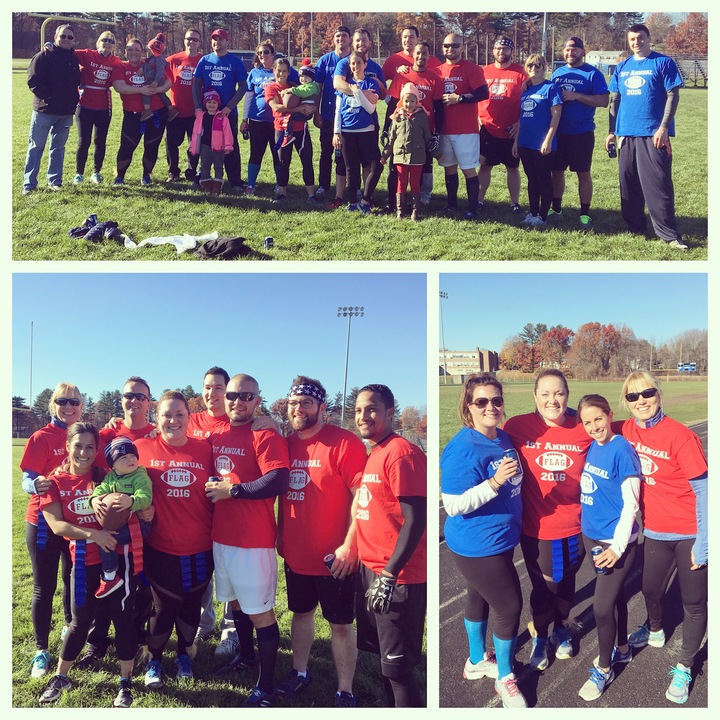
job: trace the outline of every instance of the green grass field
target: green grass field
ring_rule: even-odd
[[[30,662],[35,651],[30,612],[32,589],[32,573],[25,541],[24,515],[28,496],[21,490],[19,465],[25,440],[14,440],[13,452],[12,545],[13,578],[12,583],[12,707],[38,707],[37,699],[47,680],[30,678]],[[143,668],[137,668],[133,707],[164,708],[236,707],[242,703],[256,680],[256,673],[244,673],[227,679],[214,677],[212,672],[230,659],[225,656],[216,659],[214,653],[219,637],[200,644],[193,666],[196,679],[192,685],[179,686],[172,677],[175,643],[173,634],[165,654],[164,667],[170,675],[165,686],[161,691],[147,691],[142,684]],[[333,707],[336,679],[330,644],[330,629],[318,610],[316,622],[316,637],[310,658],[311,683],[297,700],[278,700],[277,707]],[[72,690],[63,694],[57,707],[112,707],[119,679],[119,665],[111,649],[96,671],[70,671],[69,676],[75,684]],[[354,691],[360,707],[385,707],[386,703],[378,657],[360,651],[355,678]],[[287,609],[284,575],[280,566],[276,611],[281,637],[276,676],[280,683],[291,670],[290,630],[291,614]],[[49,649],[54,667],[60,647],[60,633],[63,623],[59,592],[54,603],[54,628],[51,633]],[[423,655],[423,667],[417,672],[422,687],[426,687],[426,659]],[[221,607],[216,604],[217,616],[221,615]]]
[[[662,389],[664,398],[663,409],[667,414],[685,425],[689,425],[706,420],[708,416],[708,381],[694,381],[692,382],[663,382]],[[597,393],[605,397],[610,404],[616,420],[625,420],[630,415],[620,406],[621,381],[581,381],[569,380],[569,406],[575,407],[582,396],[589,393]],[[440,445],[440,452],[460,428],[457,409],[462,386],[441,385],[439,399],[440,421],[439,427]],[[517,415],[534,411],[533,384],[525,382],[516,384],[503,382],[506,418]]]
[[[269,157],[264,161],[255,197],[222,196],[213,199],[189,189],[187,184],[165,184],[167,169],[163,143],[151,188],[141,187],[140,149],[137,150],[123,188],[111,188],[122,117],[121,104],[116,93],[102,185],[72,185],[77,132],[73,127],[67,144],[63,191],[54,194],[45,189],[45,165],[41,166],[39,190],[24,198],[20,194],[32,100],[26,86],[25,61],[14,60],[12,78],[13,259],[18,260],[196,260],[192,252],[178,255],[172,246],[146,247],[131,251],[112,241],[97,244],[68,238],[66,231],[81,224],[93,211],[102,220],[114,220],[136,242],[148,237],[181,234],[200,235],[217,230],[220,235],[245,236],[252,251],[245,259],[260,260],[707,260],[708,214],[707,190],[708,156],[707,92],[683,89],[677,117],[678,138],[673,142],[677,221],[691,249],[683,253],[667,248],[664,242],[627,233],[619,213],[617,162],[608,159],[602,145],[607,125],[607,110],[597,110],[597,139],[593,169],[595,191],[592,210],[596,231],[586,235],[575,229],[579,217],[576,178],[568,176],[563,224],[545,231],[524,230],[510,214],[504,168],[495,168],[482,222],[470,222],[438,216],[445,203],[443,170],[435,165],[435,194],[426,218],[418,224],[376,214],[366,217],[345,210],[308,209],[297,156],[292,162],[289,200],[279,213],[271,204],[274,181]],[[386,201],[386,177],[384,172],[374,199],[380,208]],[[241,155],[244,168],[248,158],[248,143],[241,140]],[[266,251],[263,247],[264,236],[274,236],[274,249]],[[465,189],[461,182],[460,207],[465,207]],[[318,131],[313,128],[317,169]],[[526,191],[523,184],[521,203],[527,207]],[[385,105],[380,103],[381,119]]]

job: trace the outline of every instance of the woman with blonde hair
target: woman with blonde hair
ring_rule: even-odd
[[[646,622],[628,638],[632,647],[662,647],[665,643],[663,620],[664,598],[673,572],[677,569],[684,614],[681,649],[678,662],[670,671],[672,679],[665,695],[669,701],[681,704],[687,701],[692,678],[691,669],[707,628],[708,501],[707,496],[708,469],[700,438],[687,427],[664,414],[662,406],[662,392],[656,379],[647,371],[635,371],[628,376],[622,387],[622,402],[633,416],[622,425],[622,435],[636,448],[643,470],[640,505],[643,523],[643,570],[642,589],[648,613]]]
[[[97,184],[103,181],[101,173],[106,151],[106,142],[111,119],[111,111],[112,105],[110,87],[112,70],[121,64],[121,60],[114,54],[116,41],[114,34],[108,30],[99,35],[95,49],[76,49],[75,53],[80,65],[81,74],[80,97],[76,112],[76,119],[78,131],[78,145],[76,153],[76,174],[74,179],[75,185],[83,182],[90,144],[94,132],[94,149],[92,182]]]
[[[541,228],[546,226],[547,216],[552,200],[552,157],[557,145],[556,132],[560,120],[562,104],[562,95],[558,85],[545,78],[547,66],[545,58],[538,54],[530,54],[525,63],[525,71],[529,78],[521,97],[520,125],[513,148],[513,155],[521,160],[528,182],[529,213],[521,222],[527,226]]]
[[[471,680],[489,677],[495,680],[495,688],[506,708],[526,708],[526,701],[517,686],[517,679],[513,671],[514,653],[522,605],[521,587],[513,561],[514,548],[519,543],[521,526],[521,488],[523,473],[509,436],[499,428],[504,416],[504,402],[502,384],[488,373],[468,377],[460,397],[459,415],[462,428],[445,447],[441,459],[443,503],[448,516],[445,525],[445,538],[456,564],[468,585],[464,622],[469,644],[469,656],[462,675]],[[486,648],[489,609],[494,612],[493,654]]]
[[[83,402],[79,389],[73,384],[61,382],[54,389],[48,403],[50,422],[31,436],[26,444],[20,464],[22,472],[22,487],[30,496],[25,516],[26,526],[26,542],[30,556],[33,576],[33,593],[31,603],[31,613],[36,649],[31,665],[31,678],[43,677],[49,671],[50,657],[48,650],[49,637],[52,620],[52,604],[57,585],[58,567],[62,558],[63,602],[65,625],[63,636],[72,619],[70,596],[70,576],[72,565],[68,543],[66,539],[53,533],[39,509],[42,499],[52,484],[49,474],[63,463],[66,456],[67,428],[81,419]]]

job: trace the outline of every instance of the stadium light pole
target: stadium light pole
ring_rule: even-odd
[[[444,325],[442,309],[442,299],[448,299],[448,292],[439,291],[440,303],[440,311],[441,327],[442,351],[443,352],[444,384],[447,384],[447,370],[446,357],[444,335]]]
[[[364,306],[357,307],[337,307],[337,317],[348,317],[346,346],[343,393],[343,402],[341,412],[341,427],[345,428],[345,414],[346,398],[347,378],[349,354],[349,349],[351,326],[351,321],[353,317],[364,317]]]

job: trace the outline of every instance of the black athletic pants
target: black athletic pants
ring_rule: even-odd
[[[198,156],[193,156],[190,152],[190,145],[195,118],[194,116],[188,117],[182,117],[178,116],[166,125],[166,157],[168,164],[168,170],[169,174],[180,175],[181,173],[179,166],[179,149],[183,142],[187,139],[188,147],[186,152],[187,162],[187,167],[197,173],[198,161]]]
[[[90,145],[94,131],[94,150],[93,165],[95,173],[100,173],[103,165],[106,152],[106,142],[112,114],[106,110],[93,110],[78,106],[76,112],[76,119],[78,134],[78,145],[76,153],[76,173],[84,175]]]
[[[146,121],[140,122],[141,112],[134,112],[124,111],[121,133],[121,140],[117,158],[117,173],[118,177],[124,178],[133,156],[135,150],[143,136],[143,155],[142,159],[143,175],[151,175],[157,160],[160,144],[167,121],[167,108],[163,107],[153,113],[153,117]]]

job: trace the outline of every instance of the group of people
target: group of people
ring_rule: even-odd
[[[187,399],[179,391],[166,391],[155,404],[156,424],[148,422],[152,394],[146,380],[130,377],[122,388],[123,418],[115,418],[102,430],[83,420],[82,396],[75,384],[59,383],[49,399],[50,423],[30,437],[21,460],[22,487],[30,496],[26,516],[26,538],[33,571],[32,620],[36,649],[30,672],[36,679],[51,673],[49,642],[59,563],[62,558],[64,625],[56,669],[39,698],[40,705],[52,704],[74,685],[68,671],[93,667],[107,653],[109,623],[113,622],[121,679],[114,707],[131,706],[133,670],[139,658],[145,657],[144,686],[156,692],[166,683],[165,651],[173,631],[177,639],[173,673],[177,682],[192,681],[194,653],[214,625],[212,578],[217,600],[226,603],[226,619],[236,627],[235,657],[216,671],[220,676],[251,671],[258,674],[244,707],[271,707],[278,696],[294,697],[311,683],[312,648],[317,605],[330,626],[332,651],[337,675],[336,707],[356,707],[353,685],[358,648],[378,653],[389,706],[421,706],[424,700],[414,672],[421,659],[426,607],[426,459],[421,449],[393,432],[395,400],[388,386],[373,383],[360,389],[354,409],[358,435],[325,422],[326,394],[321,382],[305,376],[296,377],[287,395],[287,415],[293,432],[284,439],[271,419],[256,412],[262,399],[256,379],[244,373],[233,376],[215,366],[204,375],[203,400],[207,410],[190,414]],[[275,667],[281,637],[275,614],[278,552],[284,561],[288,607],[292,615],[292,673],[277,685]]]
[[[460,430],[445,447],[441,459],[443,503],[446,511],[445,539],[468,588],[464,619],[470,652],[462,674],[469,680],[492,678],[505,708],[527,707],[514,670],[515,651],[523,599],[513,554],[519,544],[532,587],[530,594],[532,649],[528,659],[530,670],[545,671],[551,658],[570,659],[576,651],[570,614],[575,603],[575,577],[587,555],[597,574],[592,603],[599,648],[589,678],[579,690],[580,697],[589,702],[600,698],[615,678],[614,669],[633,660],[633,649],[664,646],[663,616],[664,600],[672,574],[676,568],[684,612],[681,641],[665,697],[680,705],[688,700],[693,665],[707,629],[707,581],[708,539],[707,462],[698,436],[663,412],[661,390],[656,379],[646,371],[631,372],[622,386],[622,402],[631,417],[623,422],[615,421],[608,401],[598,393],[583,396],[574,412],[569,406],[568,382],[560,370],[543,368],[537,375],[534,388],[535,411],[504,420],[503,386],[492,374],[471,375],[464,384],[459,403]],[[638,555],[642,555],[642,591],[647,607],[647,618],[637,631],[628,634],[628,607],[623,585]],[[490,611],[493,615],[492,651],[486,641]],[[638,510],[642,525],[642,551],[639,547]]]
[[[402,50],[388,57],[382,68],[371,58],[372,40],[369,30],[338,27],[333,36],[334,49],[296,72],[286,58],[277,56],[271,40],[260,43],[249,75],[242,61],[229,51],[229,34],[221,28],[211,32],[212,53],[200,56],[201,33],[192,27],[185,32],[185,50],[166,58],[164,76],[151,82],[147,69],[162,43],[155,37],[148,45],[149,59],[143,62],[143,44],[134,38],[125,43],[126,62],[113,54],[115,39],[111,32],[101,33],[95,50],[73,50],[74,30],[68,24],[58,27],[53,45],[34,56],[27,73],[34,100],[23,193],[33,192],[46,139],[50,135],[48,186],[56,191],[61,186],[64,147],[74,113],[78,120],[77,183],[83,182],[91,132],[95,131],[94,182],[100,182],[111,109],[110,86],[122,95],[123,126],[114,185],[121,185],[141,137],[144,143],[142,184],[149,186],[163,132],[167,130],[168,181],[180,181],[179,147],[188,139],[187,179],[216,194],[221,191],[225,177],[236,191],[254,195],[264,155],[269,148],[276,183],[273,204],[286,201],[293,147],[299,156],[308,203],[317,207],[330,191],[333,156],[335,165],[334,197],[328,206],[369,214],[384,164],[389,165],[387,212],[419,220],[421,205],[431,202],[434,157],[444,169],[447,202],[442,211],[453,217],[458,211],[459,170],[465,178],[468,220],[480,218],[494,165],[506,166],[511,212],[521,219],[519,164],[526,173],[529,210],[520,224],[541,229],[549,222],[562,222],[566,170],[578,174],[579,228],[591,231],[592,175],[596,108],[609,106],[609,133],[603,143],[611,156],[618,156],[622,216],[630,232],[645,233],[645,205],[657,236],[676,249],[686,249],[675,221],[671,142],[682,79],[674,60],[651,50],[649,28],[639,23],[628,29],[627,38],[632,55],[617,65],[608,88],[603,72],[586,62],[584,42],[578,37],[567,38],[563,50],[565,63],[547,78],[547,59],[533,52],[522,65],[513,62],[514,42],[500,34],[493,44],[494,63],[482,67],[465,58],[464,37],[453,32],[442,40],[444,63],[433,56],[414,25],[401,31]],[[320,130],[319,186],[315,184],[310,119]],[[242,180],[238,133],[251,142],[246,181]],[[380,100],[388,102],[382,129],[376,109]],[[171,120],[163,100],[168,89]]]

